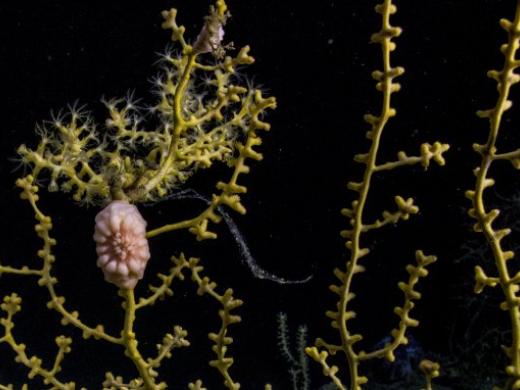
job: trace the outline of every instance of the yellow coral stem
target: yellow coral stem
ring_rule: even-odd
[[[366,166],[359,194],[358,202],[354,210],[352,234],[351,237],[351,251],[349,264],[346,271],[344,283],[342,287],[339,309],[340,316],[339,323],[341,337],[343,348],[346,353],[350,374],[351,389],[356,390],[360,388],[358,384],[359,372],[358,373],[359,360],[358,355],[354,352],[351,341],[351,334],[347,328],[347,304],[352,282],[355,272],[357,262],[360,257],[360,238],[363,228],[362,217],[367,198],[372,176],[375,170],[377,153],[378,152],[381,135],[387,122],[392,115],[391,102],[392,81],[388,76],[391,70],[390,57],[390,52],[391,36],[384,36],[381,42],[383,61],[383,87],[382,91],[383,95],[382,107],[380,117],[372,131],[372,142],[366,160]],[[383,4],[382,20],[383,30],[390,28],[390,24],[389,20],[391,7],[393,7],[391,0],[385,0]]]
[[[154,390],[156,385],[154,380],[149,371],[149,364],[144,360],[137,347],[138,343],[133,328],[135,320],[136,304],[135,302],[134,289],[122,289],[121,293],[125,300],[125,307],[124,327],[121,336],[126,349],[126,354],[132,361],[136,367],[148,390]]]
[[[234,340],[228,335],[229,325],[240,322],[241,320],[240,316],[231,314],[232,310],[242,305],[242,301],[234,298],[232,289],[228,289],[221,295],[215,289],[217,285],[207,277],[202,277],[200,273],[204,267],[197,265],[199,261],[190,260],[187,264],[191,271],[191,277],[198,287],[197,293],[201,295],[206,293],[222,305],[222,309],[218,311],[221,319],[221,326],[218,333],[210,333],[209,337],[214,343],[212,349],[216,355],[216,359],[210,361],[210,365],[218,370],[224,379],[224,385],[231,390],[240,390],[240,384],[233,379],[229,371],[234,362],[233,358],[227,355],[228,347]]]

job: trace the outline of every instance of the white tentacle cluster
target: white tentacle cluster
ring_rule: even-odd
[[[96,243],[96,251],[98,255],[97,265],[102,269],[106,281],[110,282],[123,289],[133,289],[137,283],[143,276],[150,254],[148,242],[146,238],[146,222],[138,211],[137,207],[125,201],[112,201],[108,206],[98,213],[95,219],[95,232],[93,237]]]

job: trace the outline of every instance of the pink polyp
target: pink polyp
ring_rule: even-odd
[[[93,237],[96,244],[96,251],[98,255],[97,265],[102,269],[106,280],[123,289],[132,289],[143,276],[146,265],[150,257],[148,242],[146,238],[146,222],[138,211],[137,207],[125,201],[114,201],[97,214],[95,221],[95,231]]]

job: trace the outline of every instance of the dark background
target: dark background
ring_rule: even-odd
[[[294,1],[228,1],[233,17],[226,28],[226,41],[232,40],[237,48],[249,43],[257,63],[242,72],[278,100],[278,109],[267,116],[273,130],[264,136],[263,163],[252,163],[252,172],[240,181],[250,189],[243,201],[248,210],[247,216],[232,215],[259,266],[284,278],[297,280],[312,275],[311,281],[300,285],[282,285],[255,278],[243,263],[236,243],[224,224],[217,226],[218,241],[197,243],[189,233],[173,233],[151,241],[153,258],[137,293],[146,294],[145,284],[155,281],[153,274],[167,269],[169,256],[181,253],[202,258],[208,275],[223,289],[231,286],[245,303],[239,311],[244,323],[230,328],[235,342],[229,351],[236,361],[231,371],[244,388],[259,389],[268,381],[277,389],[291,389],[286,363],[277,346],[276,313],[287,312],[292,337],[299,324],[307,324],[310,341],[317,337],[338,341],[323,312],[335,307],[334,295],[326,288],[333,281],[332,268],[344,264],[347,254],[338,232],[348,224],[338,211],[352,202],[354,194],[346,189],[347,180],[361,180],[361,166],[351,161],[354,154],[368,151],[363,114],[379,112],[380,97],[369,74],[381,66],[380,47],[368,44],[370,35],[380,28],[379,16],[373,13],[374,1],[321,0],[310,6]],[[438,382],[448,388],[490,388],[504,363],[499,344],[507,341],[507,315],[498,309],[499,290],[473,296],[473,268],[477,263],[492,271],[492,262],[481,245],[484,238],[471,232],[464,191],[474,185],[473,168],[479,161],[470,144],[485,141],[488,124],[474,115],[477,109],[490,108],[496,100],[495,83],[484,76],[489,69],[501,67],[503,60],[498,49],[507,37],[498,24],[499,17],[514,18],[514,0],[426,0],[396,2],[399,9],[392,22],[404,29],[391,63],[405,67],[401,92],[392,98],[398,114],[385,131],[379,161],[393,160],[399,149],[415,155],[421,142],[440,140],[451,144],[446,167],[433,166],[425,174],[419,166],[377,175],[370,195],[366,221],[393,207],[393,195],[414,196],[422,212],[410,220],[365,236],[363,243],[373,251],[363,262],[368,271],[357,278],[354,287],[357,297],[352,304],[359,317],[348,324],[366,336],[364,347],[369,349],[382,340],[397,320],[391,309],[403,300],[395,284],[406,277],[404,266],[412,261],[416,247],[440,258],[419,288],[425,294],[413,314],[422,324],[411,332],[417,351],[410,351],[413,366],[423,357],[439,360],[445,369]],[[149,80],[157,71],[153,64],[168,42],[169,34],[160,29],[160,11],[174,6],[179,9],[178,21],[186,26],[189,39],[197,36],[208,1],[125,2],[3,1],[0,6],[0,48],[2,112],[0,180],[1,262],[15,266],[37,264],[35,253],[39,246],[29,206],[20,200],[13,181],[24,172],[16,169],[16,147],[21,143],[37,146],[34,125],[75,100],[87,104],[98,116],[103,113],[99,98],[124,96],[129,89],[152,105]],[[94,261],[93,218],[100,209],[79,207],[65,194],[42,192],[42,210],[53,217],[60,293],[67,296],[67,308],[78,311],[86,324],[104,323],[112,334],[119,332],[122,314],[114,286],[105,283]],[[46,357],[44,365],[52,364],[54,337],[61,333],[74,336],[73,353],[65,360],[60,378],[98,389],[106,370],[130,379],[135,371],[120,349],[95,340],[83,342],[79,331],[60,325],[56,314],[45,309],[47,294],[32,278],[7,275],[0,278],[0,295],[16,291],[24,298],[23,312],[16,317],[15,337],[28,345],[28,353]],[[164,333],[177,323],[188,329],[192,348],[174,351],[173,360],[165,361],[160,375],[174,389],[186,389],[187,383],[200,377],[210,389],[222,387],[219,376],[206,364],[212,356],[206,334],[219,328],[218,306],[204,297],[199,298],[190,282],[174,284],[175,298],[140,313],[136,328],[144,354],[151,355]],[[513,226],[517,216],[517,173],[506,162],[492,171],[499,184],[488,192],[490,203],[506,208],[502,222]],[[140,209],[152,228],[193,214],[204,205],[195,200],[169,201]],[[27,371],[15,364],[9,347],[0,344],[0,383],[22,384]],[[505,118],[499,144],[503,152],[515,149],[520,142],[517,132],[520,115],[515,105]],[[210,196],[214,182],[228,173],[219,167],[196,177],[185,186]],[[361,370],[382,384],[396,373],[375,365]],[[327,382],[312,362],[313,390]],[[513,234],[505,243],[513,248],[519,234]],[[519,91],[513,89],[512,99],[518,101]],[[344,361],[337,362],[345,375]]]

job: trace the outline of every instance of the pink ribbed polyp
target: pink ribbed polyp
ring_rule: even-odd
[[[114,201],[97,214],[95,221],[95,232],[93,237],[96,243],[96,249],[98,256],[97,264],[103,271],[106,280],[121,288],[132,289],[143,276],[146,265],[150,257],[148,242],[146,238],[146,222],[138,211],[137,207],[125,201]]]

